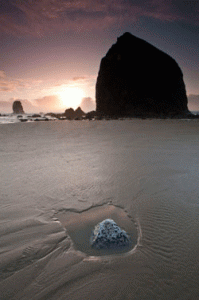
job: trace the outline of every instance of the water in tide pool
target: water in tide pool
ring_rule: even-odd
[[[199,299],[199,186],[198,182],[199,164],[199,120],[143,120],[133,119],[131,120],[96,121],[66,121],[21,123],[5,124],[0,126],[0,177],[0,295],[1,300],[12,299],[55,299],[122,299],[178,299],[182,300]],[[124,253],[92,253],[82,232],[89,241],[88,231],[105,218],[115,218],[119,225],[131,235],[134,245]]]

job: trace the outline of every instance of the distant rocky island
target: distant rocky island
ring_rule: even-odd
[[[175,60],[168,55],[142,39],[138,38],[127,32],[117,39],[117,42],[108,51],[105,57],[102,58],[96,84],[96,98],[97,114],[113,117],[174,117],[193,117],[187,106],[188,102],[182,72]]]
[[[49,116],[54,117],[61,120],[80,120],[84,118],[86,118],[86,116],[87,114],[83,111],[82,110],[79,106],[75,111],[73,108],[66,109],[64,113],[47,113],[46,116]]]
[[[16,101],[13,102],[13,107],[12,105],[13,111],[13,113],[16,114],[24,114],[24,111],[22,106],[21,101],[16,100]]]

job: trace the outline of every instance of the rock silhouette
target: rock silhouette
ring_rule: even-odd
[[[21,102],[16,100],[16,101],[13,102],[13,113],[18,114],[24,114],[24,112]]]
[[[81,119],[85,114],[81,109],[79,106],[75,111],[73,108],[66,109],[63,115],[65,117],[69,119]]]
[[[70,109],[66,109],[63,115],[67,118],[69,119],[73,119],[75,115],[75,112],[73,108],[68,108]]]
[[[124,33],[109,50],[104,58],[102,58],[96,85],[96,98],[97,112],[109,116],[149,116],[154,117],[162,115],[162,116],[183,115],[189,113],[187,106],[188,102],[182,72],[175,60],[168,55],[147,42],[128,33]]]

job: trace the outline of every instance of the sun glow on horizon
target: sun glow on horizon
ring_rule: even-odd
[[[67,87],[63,87],[58,93],[58,95],[63,104],[63,106],[67,108],[71,108],[76,109],[80,104],[82,100],[85,96],[84,90],[80,88],[75,86],[69,86]]]

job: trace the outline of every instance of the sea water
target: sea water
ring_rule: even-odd
[[[198,258],[199,244],[198,240],[199,228],[199,188],[198,181],[199,159],[199,120],[150,120],[128,119],[130,120],[90,121],[64,121],[4,124],[0,126],[0,160],[1,164],[0,175],[0,294],[2,299],[111,299],[196,299],[199,295],[199,263]],[[78,248],[73,240],[69,215],[74,214],[84,217],[83,213],[87,212],[87,220],[92,218],[93,225],[98,223],[103,214],[99,207],[107,206],[120,209],[129,219],[137,233],[136,246],[127,253],[115,255],[90,255],[88,251]],[[81,218],[76,217],[74,227],[81,230]],[[111,217],[108,212],[105,217]],[[95,209],[98,213],[92,214]]]

